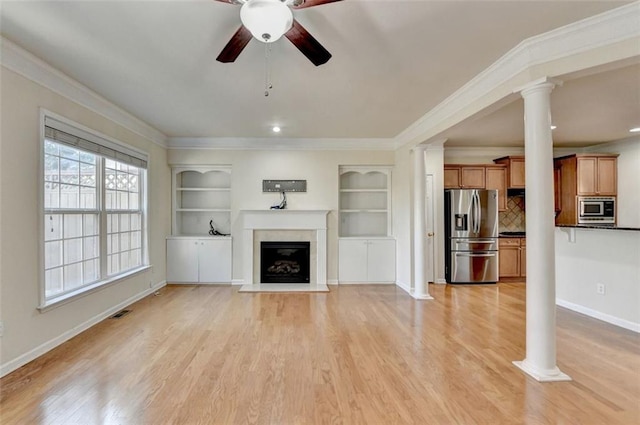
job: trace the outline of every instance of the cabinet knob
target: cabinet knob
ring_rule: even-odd
[[[428,235],[426,236],[430,237],[434,236],[434,233],[432,232],[430,232],[426,234]]]

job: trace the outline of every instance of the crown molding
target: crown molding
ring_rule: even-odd
[[[498,146],[486,147],[450,147],[444,146],[444,155],[445,159],[452,158],[477,158],[484,157],[482,158],[494,157],[496,158],[505,156],[516,155],[524,155],[524,146],[520,147],[502,147]]]
[[[541,75],[535,76],[536,67],[583,53],[612,46],[618,43],[636,40],[640,43],[640,0],[636,2],[593,16],[524,40],[463,86],[396,136],[396,144],[400,146],[422,143],[495,102],[511,96],[515,99],[514,90],[530,81],[540,79]],[[613,49],[608,50],[608,62],[640,56],[640,48],[631,52],[621,49],[617,50]],[[470,105],[475,105],[475,110],[469,111]],[[522,75],[530,78],[522,82]],[[569,72],[564,68],[561,74]],[[553,77],[558,75],[543,76]]]
[[[110,120],[156,144],[167,148],[167,138],[163,133],[121,108],[87,87],[68,76],[6,38],[0,36],[0,64],[10,70],[69,99],[74,102]]]
[[[631,149],[635,150],[640,143],[640,135],[637,135],[613,141],[603,143],[586,147],[583,150],[583,152],[602,152],[608,150],[610,150],[614,152],[618,152],[626,150]]]
[[[289,138],[187,138],[168,138],[168,149],[209,149],[232,150],[320,150],[328,151],[345,150],[367,150],[392,151],[397,148],[393,139],[376,138],[364,139],[331,139]]]

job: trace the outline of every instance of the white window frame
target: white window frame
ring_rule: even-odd
[[[104,288],[129,277],[150,269],[148,249],[148,200],[149,180],[148,176],[149,164],[147,153],[82,125],[45,109],[40,109],[39,188],[39,254],[39,268],[40,272],[39,287],[39,308],[42,312]],[[138,158],[142,158],[148,163],[139,180],[140,199],[142,215],[141,220],[141,265],[114,275],[108,275],[107,266],[107,216],[114,211],[106,209],[105,196],[104,167],[105,157],[98,154],[97,169],[97,204],[99,227],[99,249],[100,279],[95,282],[57,296],[46,298],[45,265],[45,217],[50,210],[45,210],[44,166],[45,124],[47,120],[53,120],[65,127],[60,129],[65,131],[72,128],[77,136],[96,142],[108,149],[114,148],[129,153]],[[82,213],[83,209],[76,210],[60,210],[55,213]]]

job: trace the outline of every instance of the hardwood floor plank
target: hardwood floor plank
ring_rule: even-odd
[[[574,381],[542,384],[522,373],[510,362],[525,358],[525,286],[514,282],[493,285],[467,286],[430,286],[434,301],[416,301],[394,285],[333,286],[330,293],[237,293],[237,288],[217,286],[171,286],[128,307],[133,311],[122,318],[106,320],[0,380],[0,422],[4,424],[251,424],[430,424],[623,425],[640,423],[640,335],[558,307],[558,364]]]

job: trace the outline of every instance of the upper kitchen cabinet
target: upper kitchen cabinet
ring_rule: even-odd
[[[564,224],[575,225],[578,221],[577,196],[617,196],[617,154],[576,154],[554,159],[554,167],[556,224]]]
[[[507,202],[506,192],[507,184],[507,170],[505,165],[497,164],[483,164],[477,165],[455,164],[444,164],[444,189],[494,189],[498,190],[498,211],[505,211]]]
[[[588,156],[577,155],[577,195],[602,195],[615,196],[617,193],[617,155],[595,156],[590,155]]]
[[[486,182],[485,189],[496,189],[498,192],[498,211],[506,211],[507,207],[506,185],[507,179],[506,175],[507,171],[505,167],[501,165],[497,165],[493,166],[489,165],[485,167],[485,178]]]
[[[581,196],[617,196],[617,154],[575,154],[554,159],[554,168],[560,168],[561,179],[563,186],[562,193]]]
[[[482,165],[459,165],[445,164],[444,169],[444,189],[455,189],[459,188],[470,189],[484,189],[486,184],[485,175],[485,167]]]
[[[495,159],[493,163],[506,165],[507,169],[507,189],[525,189],[525,160],[524,156],[508,156]]]

